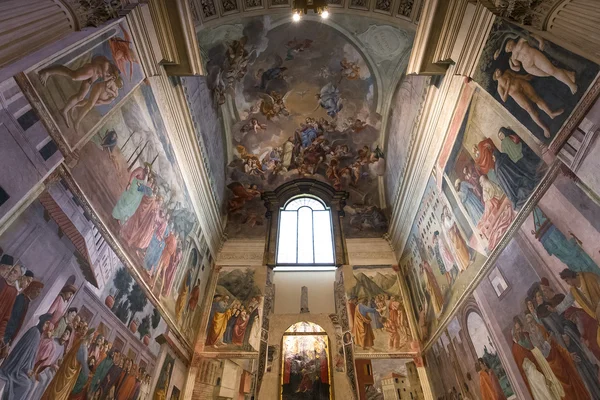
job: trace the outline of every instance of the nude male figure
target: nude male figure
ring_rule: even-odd
[[[500,71],[500,69],[496,69],[493,74],[493,80],[498,82],[497,90],[502,100],[506,102],[510,96],[515,102],[528,113],[532,120],[543,130],[545,138],[550,138],[550,133],[549,128],[541,119],[538,111],[535,105],[543,111],[552,119],[562,114],[565,109],[560,109],[556,111],[552,111],[549,106],[537,93],[533,87],[529,82],[533,76],[529,75],[520,75],[510,70]]]
[[[123,83],[121,78],[118,78],[110,80],[97,82],[93,84],[89,97],[81,100],[73,106],[73,110],[79,107],[83,107],[79,112],[75,121],[75,129],[78,130],[81,122],[85,117],[95,106],[109,104],[117,98],[119,89],[123,87]]]
[[[517,72],[521,71],[521,67],[530,74],[539,77],[553,77],[568,86],[572,94],[576,93],[578,89],[575,76],[575,72],[556,67],[546,56],[541,50],[545,47],[543,39],[536,36],[535,37],[539,42],[539,49],[532,47],[526,39],[520,37],[517,41],[513,40],[508,40],[505,46],[506,53],[512,53],[509,62],[511,69]],[[494,58],[497,58],[499,52],[495,52]]]
[[[94,56],[91,61],[74,70],[62,65],[51,66],[40,70],[39,75],[42,84],[46,85],[47,81],[50,76],[56,75],[69,78],[74,81],[80,81],[82,82],[77,93],[70,97],[61,111],[61,113],[68,127],[71,127],[71,120],[68,113],[79,103],[84,100],[89,91],[93,83],[100,79],[106,81],[110,81],[119,77],[119,71],[105,56]]]

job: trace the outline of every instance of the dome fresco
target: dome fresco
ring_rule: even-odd
[[[225,208],[229,215],[227,232],[230,237],[261,237],[265,234],[264,207],[260,198],[261,194],[293,179],[308,177],[320,180],[349,193],[349,201],[346,207],[345,232],[349,237],[378,237],[387,231],[387,220],[381,208],[378,180],[385,174],[385,159],[380,132],[382,117],[378,111],[379,91],[377,73],[353,37],[347,37],[343,30],[317,21],[303,21],[298,24],[286,21],[273,22],[268,17],[246,20],[244,25],[226,26],[213,30],[210,43],[201,43],[203,52],[208,56],[207,70],[208,84],[212,91],[214,103],[230,113],[233,120],[229,127],[230,155],[226,168],[227,186]]]

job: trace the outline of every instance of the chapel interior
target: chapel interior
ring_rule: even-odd
[[[600,399],[600,2],[593,0],[0,0],[0,395],[3,400],[586,400]]]

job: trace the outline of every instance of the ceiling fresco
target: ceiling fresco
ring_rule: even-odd
[[[265,230],[264,207],[260,198],[263,191],[272,190],[284,183],[302,177],[317,179],[349,193],[349,200],[345,208],[344,229],[347,237],[378,237],[387,231],[387,220],[380,201],[379,182],[386,172],[386,160],[382,144],[382,99],[393,94],[382,88],[393,77],[381,75],[381,71],[397,65],[410,48],[410,41],[403,32],[389,26],[381,27],[357,24],[362,29],[351,34],[337,25],[305,20],[298,24],[263,17],[245,20],[244,24],[224,26],[199,35],[202,50],[207,60],[207,75],[215,106],[221,106],[229,120],[226,124],[227,140],[230,144],[226,170],[226,206],[228,213],[227,233],[229,237],[263,237]],[[397,39],[391,51],[385,56],[385,38]]]

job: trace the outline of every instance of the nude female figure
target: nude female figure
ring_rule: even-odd
[[[71,120],[69,117],[69,113],[79,102],[83,101],[90,90],[93,83],[100,79],[106,81],[110,81],[115,79],[119,76],[119,72],[116,66],[103,56],[94,56],[91,61],[74,70],[62,65],[51,66],[40,70],[39,75],[42,84],[46,85],[47,81],[50,76],[56,75],[69,78],[74,81],[80,81],[82,82],[77,93],[70,97],[61,111],[61,113],[68,127],[71,127]]]
[[[517,72],[521,71],[521,67],[530,74],[539,77],[553,77],[568,86],[572,94],[576,93],[578,89],[575,76],[575,72],[556,67],[546,56],[541,50],[544,48],[544,40],[536,35],[535,37],[539,43],[539,49],[532,47],[526,39],[520,38],[516,41],[512,39],[507,41],[504,50],[508,53],[512,53],[509,62],[511,69]],[[498,57],[499,53],[495,52],[494,59]]]
[[[529,75],[520,75],[510,70],[500,71],[500,69],[496,69],[493,74],[493,80],[498,82],[497,90],[502,100],[506,102],[510,96],[515,102],[528,113],[532,120],[543,130],[545,138],[550,138],[550,133],[549,128],[541,119],[538,111],[535,105],[543,111],[552,119],[562,114],[565,109],[560,109],[556,111],[552,111],[549,106],[537,93],[533,87],[529,82],[533,76]]]

